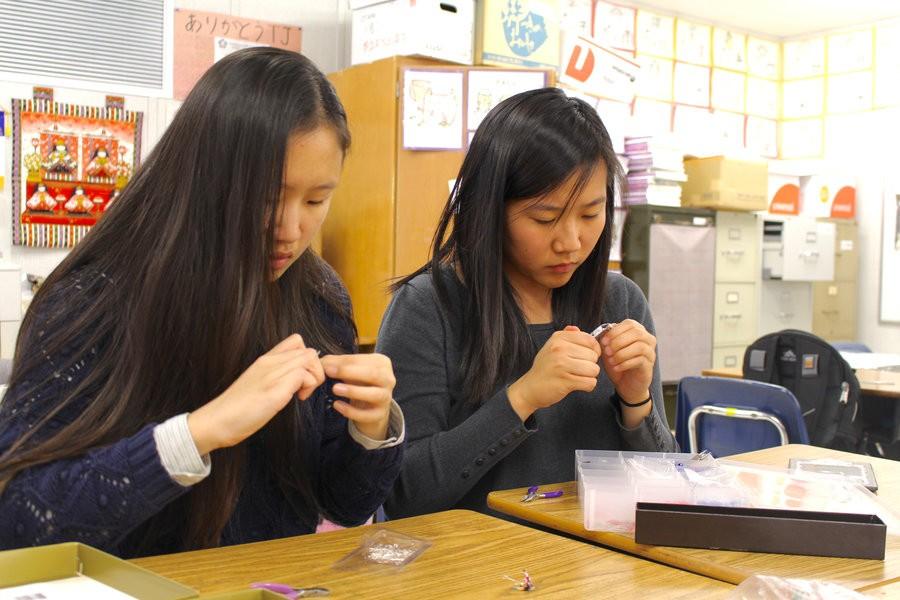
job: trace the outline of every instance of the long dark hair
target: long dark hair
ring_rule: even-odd
[[[395,290],[421,273],[430,271],[441,303],[449,309],[453,302],[441,275],[442,269],[458,270],[466,290],[465,298],[461,369],[464,375],[465,394],[471,402],[479,402],[488,397],[497,385],[526,370],[534,350],[523,314],[503,269],[506,204],[516,200],[541,198],[567,181],[573,174],[577,175],[569,203],[577,196],[601,162],[607,169],[605,227],[597,245],[565,286],[552,291],[553,320],[559,324],[575,324],[590,331],[600,322],[613,227],[613,198],[623,174],[607,131],[595,110],[582,100],[568,97],[557,88],[545,88],[521,93],[504,100],[488,114],[476,132],[441,217],[433,243],[431,258],[427,264],[394,285]]]
[[[50,356],[66,359],[56,370],[60,371],[87,357],[93,360],[89,375],[60,398],[44,398],[43,418],[0,457],[0,492],[17,473],[38,465],[75,456],[134,434],[147,424],[198,408],[224,391],[257,357],[289,334],[299,330],[308,345],[332,354],[348,351],[318,317],[325,307],[352,325],[349,310],[336,290],[331,269],[309,249],[276,281],[271,280],[269,265],[289,136],[326,126],[333,129],[345,153],[351,144],[344,110],[330,83],[310,60],[296,53],[270,48],[253,48],[233,53],[210,68],[200,79],[145,162],[115,203],[86,237],[50,275],[34,299],[23,322],[10,382],[10,393],[39,393],[41,382],[30,379]],[[147,523],[148,546],[161,531],[176,532],[185,549],[215,545],[232,513],[240,490],[245,450],[241,445],[219,451],[211,475]],[[264,451],[273,476],[298,512],[316,509],[300,458],[300,409],[294,401],[263,429]],[[73,422],[57,430],[51,420],[78,398],[92,398]],[[64,298],[66,310],[50,315],[50,307],[61,305]]]

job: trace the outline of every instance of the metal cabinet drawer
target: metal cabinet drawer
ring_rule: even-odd
[[[792,282],[773,280],[765,280],[761,283],[760,306],[759,335],[770,333],[789,328],[811,331],[812,327],[812,284],[804,282]]]
[[[857,300],[858,290],[856,282],[820,282],[814,284],[813,295],[813,332],[823,338],[830,341],[842,341],[855,340],[857,331]]]
[[[751,343],[755,338],[757,330],[758,305],[757,296],[758,290],[756,284],[750,283],[717,283],[715,287],[715,308],[713,328],[713,346],[721,346]]]
[[[716,282],[752,282],[759,279],[761,234],[761,222],[755,214],[721,211],[716,215]]]
[[[743,358],[746,348],[745,344],[736,346],[718,347],[713,349],[713,369],[730,368],[742,368],[743,362]]]

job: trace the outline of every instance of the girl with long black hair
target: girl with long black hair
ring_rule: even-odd
[[[613,197],[622,172],[603,123],[591,107],[557,89],[547,88],[514,95],[493,108],[476,132],[438,226],[430,262],[395,285],[393,299],[381,325],[377,349],[392,359],[399,380],[394,393],[408,421],[408,445],[405,462],[386,508],[392,518],[458,507],[485,511],[488,491],[564,481],[574,479],[574,450],[581,448],[673,451],[676,445],[666,422],[650,312],[641,290],[623,275],[607,272],[613,227]],[[597,340],[589,333],[602,323],[616,323]]]
[[[77,540],[127,557],[253,541],[313,532],[321,515],[343,524],[360,524],[380,506],[398,472],[402,458],[403,418],[392,398],[394,379],[390,361],[381,355],[358,355],[347,293],[331,268],[308,247],[324,219],[350,143],[345,111],[327,79],[306,57],[269,47],[238,51],[215,64],[199,81],[144,164],[97,225],[44,282],[23,321],[8,390],[0,406],[0,549]]]

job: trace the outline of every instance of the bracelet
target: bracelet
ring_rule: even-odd
[[[625,402],[617,393],[616,395],[620,403],[625,406],[630,408],[634,408],[642,406],[650,402],[652,397],[648,395],[647,399],[637,403],[631,403]]]

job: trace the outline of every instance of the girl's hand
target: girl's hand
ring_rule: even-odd
[[[511,405],[523,422],[538,409],[553,405],[573,391],[591,392],[596,385],[600,370],[598,363],[600,359],[600,345],[589,333],[580,331],[577,327],[567,326],[564,330],[555,332],[536,355],[531,369],[509,387],[508,394]]]
[[[321,361],[325,374],[330,378],[340,380],[332,387],[334,395],[350,401],[336,399],[333,405],[335,410],[355,424],[360,433],[374,440],[384,440],[387,436],[393,390],[396,382],[390,359],[382,354],[351,354],[347,355],[329,355],[322,357]]]
[[[236,445],[260,429],[280,411],[297,394],[301,400],[306,400],[324,380],[325,376],[316,350],[306,347],[300,335],[294,334],[282,341],[271,350],[257,359],[240,377],[219,396],[188,415],[188,426],[200,454],[204,455],[215,449]]]
[[[652,335],[638,322],[628,319],[618,323],[606,332],[601,338],[603,367],[606,373],[624,402],[634,404],[644,401],[650,396],[649,392],[656,358],[656,338]]]

